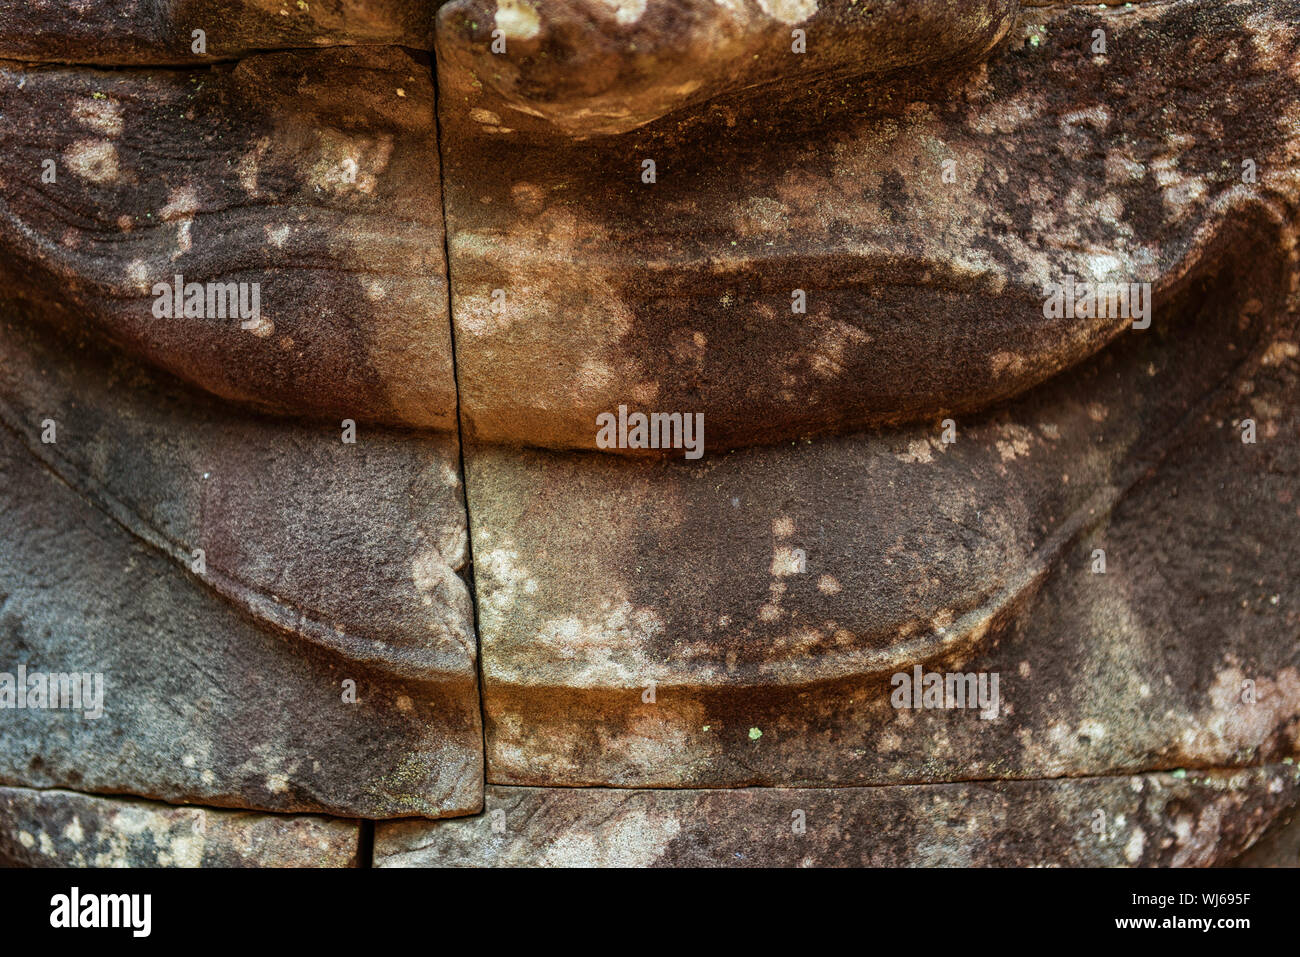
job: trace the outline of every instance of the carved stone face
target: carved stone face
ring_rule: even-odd
[[[1298,796],[1300,456],[1297,223],[1300,206],[1300,4],[1295,0],[1048,6],[1003,0],[459,0],[442,5],[350,2],[335,12],[187,7],[91,44],[38,2],[0,40],[0,242],[8,300],[0,312],[0,667],[104,673],[104,718],[29,707],[0,725],[0,823],[59,819],[26,788],[133,794],[194,805],[424,820],[377,827],[378,862],[693,863],[749,857],[762,863],[1217,863],[1248,848]],[[745,837],[769,817],[781,842]]]

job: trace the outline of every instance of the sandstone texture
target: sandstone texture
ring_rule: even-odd
[[[381,867],[450,866],[697,866],[819,867],[830,866],[1204,866],[1223,862],[1257,836],[1263,822],[1298,794],[1295,765],[1278,765],[1235,774],[1153,774],[1100,779],[830,789],[658,790],[568,789],[489,787],[483,817],[435,822],[386,822],[377,827],[375,861]]]
[[[1247,851],[1233,862],[1234,867],[1300,868],[1300,819],[1292,808],[1288,816],[1284,815]]]
[[[1300,697],[1297,645],[1271,637],[1297,628],[1294,543],[1300,535],[1295,483],[1296,371],[1265,362],[1280,341],[1267,335],[1243,366],[1214,330],[1240,328],[1207,310],[1199,319],[1131,342],[1016,404],[965,420],[951,446],[932,428],[824,439],[706,458],[703,463],[619,461],[615,456],[468,448],[490,782],[542,785],[611,783],[639,787],[876,783],[1221,765],[1294,753]],[[921,665],[929,671],[998,673],[1004,709],[991,721],[966,711],[902,711],[890,706],[891,676]],[[1234,423],[1255,411],[1272,440],[1245,446]],[[1269,693],[1244,703],[1245,681]],[[1107,573],[1094,573],[1095,550],[1105,550]]]
[[[3,177],[5,266],[15,304],[3,317],[0,417],[5,426],[7,558],[0,570],[8,658],[33,670],[103,674],[108,690],[102,719],[22,710],[0,728],[0,781],[36,787],[58,786],[217,805],[366,817],[473,812],[480,802],[482,767],[473,624],[448,319],[432,82],[427,58],[391,46],[268,54],[194,71],[6,65],[0,72],[4,154],[35,169],[53,157],[50,178]],[[213,287],[232,292],[213,316]],[[420,435],[393,432],[392,426],[420,426]]]
[[[843,77],[877,76],[893,70],[975,60],[988,52],[1014,25],[1019,0],[915,0],[905,3],[870,0],[658,0],[547,0],[541,3],[453,0],[439,10],[438,55],[453,109],[459,96],[483,95],[481,108],[504,106],[505,134],[520,129],[552,132],[557,128],[577,138],[623,133],[674,112],[738,90]],[[803,51],[796,53],[797,31],[803,35]]]
[[[456,422],[432,81],[427,60],[401,50],[385,48],[272,54],[199,70],[96,70],[0,64],[0,150],[10,161],[0,179],[0,275],[32,315],[67,315],[121,349],[221,397],[269,412],[451,430]],[[193,316],[188,303],[160,317],[158,284],[176,287],[200,286],[234,284],[258,285],[258,313]],[[41,180],[49,161],[54,182]]]
[[[100,798],[66,791],[35,791],[18,788],[0,788],[0,863],[6,866],[135,867],[354,867],[357,863],[359,827],[358,823],[321,817],[273,815],[172,806],[137,800]]]
[[[1012,397],[1091,356],[1133,325],[1124,319],[1044,318],[1043,286],[1070,274],[1081,280],[1150,282],[1158,313],[1222,265],[1222,255],[1248,237],[1251,263],[1284,287],[1293,275],[1300,104],[1295,3],[1249,0],[1052,11],[1023,21],[995,56],[973,68],[896,71],[874,79],[815,83],[791,65],[786,82],[726,97],[618,136],[584,139],[523,123],[485,65],[473,72],[457,51],[475,44],[454,30],[440,31],[438,63],[452,298],[464,424],[469,437],[492,442],[595,449],[597,415],[618,408],[703,412],[710,451],[825,432],[944,418]],[[600,50],[604,22],[592,20],[582,49]],[[1106,30],[1108,55],[1092,55],[1093,29]],[[1247,157],[1257,170],[1254,184],[1241,181]],[[591,76],[577,60],[574,82]]]
[[[1296,866],[1300,695],[1300,0],[1159,0],[1107,5],[1021,0],[367,0],[0,3],[0,864],[32,866]]]
[[[82,0],[74,4],[50,0],[3,0],[0,4],[0,57],[31,61],[119,65],[200,62],[239,57],[270,49],[350,45],[401,45],[428,51],[431,45],[436,0],[171,0],[165,4],[146,0]]]
[[[105,716],[91,721],[72,711],[13,710],[0,725],[0,780],[17,785],[81,788],[219,805],[374,816],[473,811],[479,803],[482,769],[471,595],[459,572],[466,563],[465,520],[454,435],[416,440],[362,429],[356,445],[343,444],[338,428],[251,417],[84,341],[55,337],[40,324],[0,323],[0,462],[6,497],[0,520],[7,549],[0,571],[0,622],[9,673],[20,663],[33,670],[104,674]],[[54,423],[54,442],[42,442],[46,422]],[[344,700],[351,681],[356,702]]]

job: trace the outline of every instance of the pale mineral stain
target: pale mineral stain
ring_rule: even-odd
[[[1008,424],[1000,428],[1002,438],[994,443],[1002,461],[1013,461],[1029,454],[1033,437],[1033,433],[1026,427],[1015,424]]]
[[[1121,260],[1116,256],[1104,253],[1094,253],[1087,257],[1087,264],[1094,280],[1103,280],[1115,278],[1120,276],[1123,264]]]
[[[818,11],[818,0],[758,0],[759,6],[767,15],[788,25],[804,22]]]
[[[601,2],[613,12],[617,22],[624,25],[632,24],[638,21],[646,10],[647,0],[601,0]]]
[[[80,123],[108,137],[120,137],[123,132],[123,119],[120,105],[116,101],[106,98],[100,99],[84,98],[75,102],[73,106],[73,117]]]
[[[605,393],[616,380],[613,370],[595,358],[586,359],[578,370],[575,385],[575,392],[601,394]]]
[[[64,162],[71,171],[80,178],[99,184],[103,184],[116,181],[120,174],[117,148],[108,140],[78,140],[72,144],[64,154]]]
[[[519,552],[513,548],[504,546],[495,548],[475,557],[475,565],[482,573],[484,586],[480,594],[480,599],[487,618],[505,616],[521,599],[538,591],[538,583],[522,565]]]
[[[424,605],[430,607],[437,603],[443,603],[464,590],[464,583],[452,568],[453,564],[463,563],[467,546],[464,531],[444,537],[439,546],[448,550],[445,554],[438,549],[429,549],[421,552],[412,559],[411,570],[412,582]]]
[[[170,190],[167,205],[160,210],[159,216],[163,222],[177,222],[177,252],[172,258],[190,250],[192,246],[191,229],[199,204],[196,190],[190,185]]]
[[[1272,342],[1260,361],[1264,366],[1277,366],[1289,359],[1294,359],[1300,356],[1300,346],[1293,342],[1282,340]]]
[[[1279,72],[1290,71],[1293,76],[1300,80],[1300,63],[1289,53],[1295,49],[1298,40],[1297,27],[1278,19],[1271,11],[1265,10],[1248,15],[1245,20],[1254,54],[1263,69]]]
[[[387,134],[376,137],[353,137],[332,129],[318,131],[318,151],[316,161],[308,171],[308,182],[316,189],[336,195],[358,192],[369,196],[376,188],[379,178],[386,170],[394,148],[393,137]]]
[[[1111,122],[1111,116],[1109,111],[1103,104],[1093,107],[1072,111],[1061,116],[1058,121],[1063,134],[1072,132],[1071,128],[1081,125],[1087,125],[1100,132],[1104,132],[1109,126]]]
[[[1131,864],[1137,863],[1141,858],[1145,848],[1146,837],[1144,831],[1139,827],[1135,827],[1125,847],[1124,854],[1127,861]]]
[[[1105,164],[1105,177],[1107,185],[1111,185],[1140,182],[1146,177],[1146,168],[1143,164],[1132,159],[1130,155],[1122,150],[1113,150],[1107,153]]]
[[[127,267],[126,273],[128,279],[140,293],[147,293],[151,287],[148,268],[144,262],[137,259],[130,262]]]
[[[1099,741],[1105,737],[1106,733],[1106,727],[1101,723],[1093,719],[1086,719],[1078,724],[1077,735],[1081,738],[1085,737],[1094,742]]]
[[[650,608],[634,605],[622,595],[615,595],[616,601],[603,602],[583,616],[548,620],[540,628],[531,646],[528,661],[521,654],[511,663],[516,670],[529,672],[562,666],[568,675],[566,682],[570,687],[610,687],[643,688],[647,681],[662,681],[672,674],[671,665],[645,653],[666,631],[664,620]]]
[[[573,829],[565,831],[550,843],[541,858],[542,866],[563,867],[584,867],[603,866],[644,867],[655,863],[661,858],[669,843],[681,833],[681,824],[675,817],[648,813],[641,809],[629,809],[599,822],[580,822]]]
[[[273,321],[264,314],[256,318],[241,322],[240,326],[241,330],[245,331],[259,338],[268,338],[274,334],[276,328]]]
[[[177,835],[172,838],[169,849],[169,855],[171,859],[171,866],[186,868],[198,868],[201,864],[206,840],[198,834]]]
[[[525,40],[534,39],[540,32],[540,19],[536,9],[528,0],[499,0],[495,14],[495,26],[502,31],[506,39]]]
[[[851,348],[859,350],[873,340],[871,336],[855,326],[838,320],[827,322],[818,320],[815,346],[808,355],[809,364],[814,374],[823,379],[832,379],[842,376],[845,371],[845,355]]]
[[[910,464],[927,464],[933,462],[932,447],[929,441],[923,438],[919,438],[909,441],[906,452],[900,453],[895,453],[895,458],[902,462]]]
[[[801,549],[782,546],[777,546],[774,550],[769,570],[771,576],[784,577],[800,573],[804,566],[805,557]]]
[[[1200,714],[1195,722],[1181,733],[1183,750],[1208,762],[1227,763],[1236,753],[1260,747],[1286,724],[1288,718],[1300,711],[1300,672],[1290,667],[1282,669],[1274,677],[1248,675],[1234,664],[1219,671],[1209,691],[1211,709]],[[1253,704],[1248,706],[1243,702],[1248,680],[1253,681]]]
[[[237,172],[242,189],[251,196],[258,196],[258,180],[261,161],[270,147],[270,137],[261,137],[252,151],[242,156],[237,167]]]

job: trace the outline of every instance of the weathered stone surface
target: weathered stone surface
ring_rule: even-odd
[[[788,81],[802,82],[975,60],[989,51],[1013,26],[1020,0],[913,0],[908,3],[848,0],[656,0],[548,0],[538,4],[517,0],[455,0],[439,10],[439,61],[452,98],[484,96],[484,108],[498,109],[502,125],[514,129],[559,129],[576,137],[626,132],[666,114],[744,88]],[[796,54],[795,28],[804,34],[805,50]],[[503,51],[492,40],[504,41]]]
[[[1232,866],[1243,867],[1280,867],[1293,868],[1300,867],[1300,814],[1293,805],[1248,850],[1232,862]]]
[[[104,717],[42,707],[0,711],[0,785],[18,787],[0,852],[19,861],[204,861],[193,834],[212,826],[208,861],[247,860],[262,828],[328,853],[357,846],[352,820],[322,850],[314,823],[32,789],[65,788],[225,807],[379,818],[487,814],[458,822],[380,822],[376,855],[383,864],[1214,864],[1287,860],[1300,740],[1300,282],[1300,0],[1173,0],[1107,7],[1028,0],[452,0],[439,17],[437,110],[427,51],[429,4],[145,5],[89,2],[68,13],[41,2],[14,11],[0,38],[0,699],[9,670],[103,673]],[[708,457],[597,455],[597,415],[618,409],[703,414]],[[1071,278],[1152,284],[1152,317],[1048,315],[1045,287]],[[915,669],[999,678],[995,710],[907,708],[892,686]],[[259,283],[257,317],[157,316],[157,284]],[[116,830],[89,829],[78,802],[119,809]],[[193,17],[214,17],[205,56],[185,52]],[[467,427],[468,525],[460,485],[460,421]],[[480,724],[474,615],[481,625],[484,729]],[[360,423],[357,445],[339,442],[341,419]],[[279,46],[362,45],[269,54]]]
[[[88,64],[149,64],[182,63],[235,57],[276,48],[350,44],[395,44],[430,50],[436,0],[186,0],[158,3],[151,0],[82,0],[74,5],[58,0],[0,0],[0,58]],[[203,30],[203,44],[200,49],[193,31]]]
[[[356,867],[361,827],[357,822],[311,816],[288,816],[173,806],[132,799],[110,799],[60,790],[41,791],[0,786],[0,865],[42,867]]]
[[[347,49],[259,56],[203,70],[111,71],[0,66],[0,156],[0,279],[37,315],[67,311],[120,347],[219,396],[266,411],[443,429],[456,426],[432,82],[427,61],[396,49]],[[187,284],[259,283],[260,312],[231,318],[203,302],[208,314],[159,318],[157,284],[172,285],[179,274]],[[43,181],[47,160],[53,164],[55,183]]]
[[[704,413],[708,448],[719,450],[819,433],[966,414],[1017,394],[1094,354],[1130,324],[1127,319],[1044,319],[1043,285],[1065,279],[1150,282],[1159,315],[1238,233],[1270,237],[1274,265],[1291,255],[1300,186],[1300,38],[1296,0],[1199,0],[1099,10],[1095,6],[1033,11],[985,64],[955,72],[936,67],[838,84],[812,83],[800,70],[749,94],[720,98],[622,135],[576,140],[567,134],[587,117],[581,96],[591,61],[651,69],[633,35],[690,36],[696,21],[671,16],[695,4],[650,5],[632,25],[576,2],[547,7],[537,38],[496,56],[483,52],[482,31],[463,33],[460,5],[444,8],[438,60],[453,307],[464,418],[469,437],[488,442],[595,449],[597,415],[619,408]],[[1098,26],[1107,30],[1108,55],[1091,53]],[[807,315],[792,312],[794,290],[807,293]],[[511,103],[543,113],[526,124]],[[646,160],[656,162],[656,182],[642,182]],[[1254,183],[1242,181],[1246,157],[1258,170]],[[542,57],[559,43],[575,57]],[[864,37],[866,62],[881,53]],[[884,4],[891,11],[932,6]]]
[[[0,725],[0,783],[138,794],[172,801],[368,817],[465,813],[480,806],[482,758],[471,599],[458,571],[466,564],[466,530],[455,435],[416,437],[361,427],[355,444],[343,444],[338,426],[301,424],[249,416],[99,347],[92,336],[7,314],[0,321],[0,671],[103,672],[106,715],[95,721],[65,710],[5,710]],[[356,682],[356,704],[343,701],[347,680]]]
[[[1151,774],[1109,778],[839,789],[637,790],[488,787],[483,817],[436,822],[383,822],[376,827],[376,866],[1200,866],[1224,862],[1256,839],[1268,820],[1300,794],[1296,767],[1282,764],[1238,773]]]
[[[959,421],[952,445],[934,425],[746,450],[694,463],[470,446],[466,450],[487,726],[489,782],[540,785],[700,786],[858,784],[1136,772],[1163,768],[1231,766],[1293,754],[1300,717],[1300,649],[1289,637],[1300,623],[1297,581],[1300,372],[1290,282],[1266,223],[1248,223],[1212,256],[1217,269],[1188,275],[1186,294],[1143,331],[1131,331],[1102,355],[1014,403]],[[969,711],[901,711],[890,706],[891,677],[919,665],[931,671],[999,673],[1003,710],[995,721]],[[1243,444],[1237,422],[1248,416],[1257,422],[1258,444]],[[1091,573],[1096,548],[1106,549],[1107,572]],[[1262,692],[1253,705],[1240,697],[1247,679]]]

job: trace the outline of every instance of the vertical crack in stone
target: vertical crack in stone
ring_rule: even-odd
[[[481,719],[484,786],[487,782],[487,759],[486,718],[483,694],[482,651],[479,630],[478,598],[473,547],[473,516],[471,511],[465,455],[465,430],[460,396],[459,369],[456,350],[456,334],[452,301],[451,255],[446,217],[445,158],[442,154],[442,134],[439,110],[438,58],[435,46],[430,53],[430,67],[434,91],[433,104],[435,137],[440,159],[438,189],[443,218],[444,267],[447,293],[447,319],[449,330],[453,378],[455,389],[459,468],[466,521],[466,539],[467,559],[462,575],[468,587],[472,610],[471,625],[476,647],[475,661],[478,672],[478,701]]]

